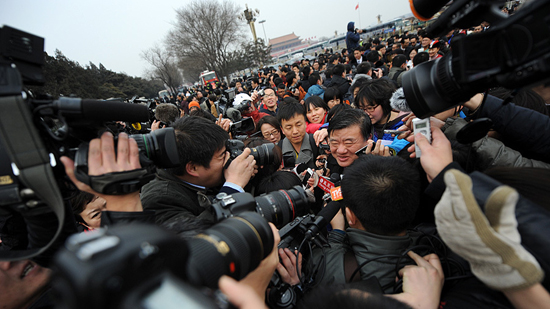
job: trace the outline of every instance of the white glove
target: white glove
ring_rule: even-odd
[[[434,212],[438,232],[445,243],[456,253],[468,261],[475,276],[488,286],[496,290],[505,291],[521,289],[528,287],[541,281],[544,274],[535,258],[521,246],[521,239],[517,229],[517,223],[515,215],[515,207],[519,197],[518,193],[512,188],[505,186],[500,186],[493,191],[485,203],[485,215],[481,210],[475,199],[472,190],[472,181],[467,175],[457,170],[450,170],[445,173],[444,178],[447,187]]]

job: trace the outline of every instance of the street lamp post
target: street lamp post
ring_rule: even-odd
[[[258,22],[261,24],[262,24],[263,31],[264,33],[265,43],[266,47],[268,45],[267,38],[265,30],[264,24],[266,21],[267,20],[262,20]]]

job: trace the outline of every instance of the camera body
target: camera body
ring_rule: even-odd
[[[219,223],[193,237],[184,240],[154,225],[136,224],[114,226],[107,229],[99,229],[92,232],[74,235],[69,238],[65,247],[56,256],[55,263],[59,273],[52,285],[60,308],[96,307],[101,308],[160,308],[158,301],[161,296],[172,305],[179,300],[196,300],[195,304],[200,304],[199,308],[217,308],[212,299],[212,289],[216,289],[219,278],[224,275],[240,280],[257,267],[272,251],[274,244],[274,238],[272,230],[268,223],[258,213],[246,212],[237,217],[231,218]],[[200,292],[210,292],[207,297]]]

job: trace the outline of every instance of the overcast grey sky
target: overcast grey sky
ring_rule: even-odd
[[[175,23],[175,9],[185,6],[190,0],[157,0],[153,1],[137,0],[0,0],[0,25],[7,25],[45,38],[45,49],[51,56],[57,48],[67,57],[85,66],[91,61],[97,65],[101,63],[108,69],[134,76],[142,76],[148,65],[140,56],[141,51],[160,43]],[[265,32],[268,39],[292,33],[304,39],[311,37],[333,36],[335,31],[344,34],[348,21],[355,21],[357,27],[365,27],[376,23],[376,15],[380,14],[383,22],[410,13],[409,0],[319,0],[315,1],[307,0],[233,0],[244,9],[245,5],[260,11],[257,21],[264,20]],[[264,38],[264,33],[261,24],[256,23],[257,36]],[[243,30],[252,38],[248,25]],[[354,9],[359,3],[359,11]]]

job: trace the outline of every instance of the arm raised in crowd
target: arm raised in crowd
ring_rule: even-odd
[[[483,107],[479,109],[482,99],[482,95],[477,95],[463,105],[474,111],[473,115],[477,117],[489,117],[493,122],[494,129],[503,136],[505,143],[515,149],[520,151],[530,158],[549,162],[550,144],[550,117],[532,110],[518,106],[512,103],[504,105],[502,100],[492,96],[487,96],[486,101]]]

